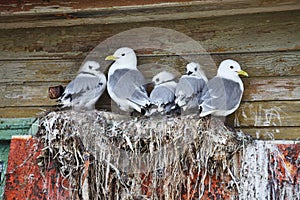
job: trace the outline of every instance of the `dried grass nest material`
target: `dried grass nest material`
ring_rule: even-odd
[[[70,111],[60,111],[50,113],[40,119],[40,129],[37,137],[44,144],[43,152],[39,159],[39,164],[43,170],[47,170],[47,165],[55,166],[62,176],[69,181],[70,185],[65,187],[70,190],[71,194],[82,199],[181,199],[188,181],[185,177],[199,172],[202,176],[197,177],[194,187],[198,188],[197,197],[203,196],[204,186],[204,180],[207,175],[229,173],[234,181],[236,177],[231,173],[232,161],[232,156],[252,139],[239,132],[234,132],[227,129],[222,122],[215,119],[208,129],[207,120],[199,117],[195,114],[183,116],[167,116],[151,118],[131,118],[107,112],[97,111],[82,112]]]

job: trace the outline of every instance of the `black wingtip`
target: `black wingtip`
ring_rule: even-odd
[[[141,108],[141,114],[144,115],[146,114],[146,109],[145,108]]]
[[[201,113],[203,109],[202,106],[199,105],[198,111],[199,109],[199,115]]]

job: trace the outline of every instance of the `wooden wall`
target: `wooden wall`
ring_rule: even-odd
[[[165,2],[160,0],[144,1],[99,1],[85,1],[81,3],[72,0],[65,3],[54,1],[31,0],[26,2],[18,1],[0,1],[0,118],[34,117],[55,105],[55,101],[48,99],[48,87],[60,84],[65,85],[74,77],[80,65],[91,50],[104,40],[121,32],[135,28],[144,27],[157,27],[171,29],[182,33],[199,42],[211,56],[217,65],[222,59],[231,58],[239,61],[243,69],[249,73],[250,77],[243,79],[246,88],[242,103],[238,111],[229,118],[235,126],[255,136],[266,139],[271,139],[273,134],[276,139],[295,139],[300,137],[300,7],[299,0],[273,1],[256,0],[200,1],[187,1],[177,0]],[[164,52],[148,51],[138,51],[139,63],[154,62],[164,64],[172,64],[179,72],[183,72],[186,63],[177,59],[175,55],[168,55]],[[110,101],[106,93],[100,100],[98,104],[98,109],[110,109]]]

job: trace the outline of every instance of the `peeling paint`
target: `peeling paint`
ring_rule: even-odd
[[[280,142],[274,143],[266,141],[256,141],[253,145],[249,145],[244,152],[244,158],[242,163],[241,185],[242,189],[240,195],[240,199],[265,199],[269,200],[274,199],[300,199],[300,194],[299,186],[300,180],[300,176],[297,172],[297,167],[294,162],[299,155],[300,143],[293,144],[293,142],[282,144]],[[288,155],[297,154],[289,162],[287,159]]]

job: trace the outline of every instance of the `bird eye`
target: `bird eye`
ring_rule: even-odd
[[[197,68],[194,68],[194,71],[197,71]]]
[[[158,78],[154,81],[159,82],[159,78]]]
[[[124,53],[122,54],[121,55],[121,56],[125,56],[125,53]]]
[[[92,69],[93,67],[89,65],[89,69]]]
[[[235,67],[231,66],[230,65],[230,69],[233,69]]]

